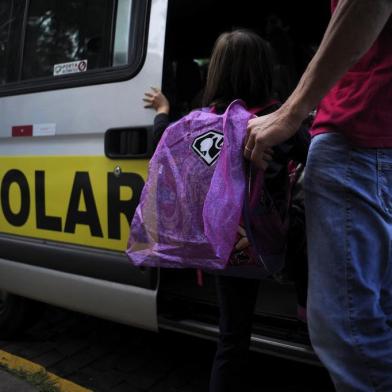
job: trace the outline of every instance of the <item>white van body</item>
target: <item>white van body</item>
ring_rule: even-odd
[[[133,269],[132,273],[141,275],[139,284],[126,284],[119,279],[100,279],[92,272],[102,266],[93,259],[115,258],[126,267],[132,268],[123,254],[129,233],[129,222],[123,212],[118,220],[120,236],[111,239],[108,230],[108,173],[122,177],[127,173],[135,173],[143,181],[146,176],[147,160],[142,158],[117,160],[105,157],[104,140],[106,131],[110,129],[139,129],[144,132],[150,132],[154,113],[143,108],[142,99],[147,87],[161,85],[167,4],[167,0],[154,0],[145,4],[149,20],[146,36],[142,64],[134,77],[110,82],[73,86],[72,75],[78,83],[89,71],[68,75],[64,88],[40,90],[39,81],[35,91],[19,93],[17,83],[9,84],[10,92],[0,98],[0,183],[2,187],[2,203],[0,207],[0,238],[2,248],[15,248],[15,258],[6,251],[0,253],[0,287],[12,293],[145,328],[157,330],[157,314],[156,303],[158,274],[154,271],[154,282],[150,281],[149,272]],[[131,0],[119,0],[116,26],[118,37],[114,45],[121,47],[121,39],[128,43],[133,9]],[[75,214],[91,210],[99,227],[99,233],[92,233],[89,224],[74,223],[67,233],[67,213],[69,219],[72,188],[77,193]],[[76,273],[77,269],[61,265],[51,258],[62,254],[77,263],[78,256],[89,254],[87,272],[84,276]],[[125,199],[136,198],[141,189],[134,190],[132,182],[120,187]],[[37,214],[52,218],[53,229],[44,229],[37,221]],[[29,210],[19,223],[7,221],[7,215],[18,216],[25,208]],[[37,197],[44,198],[44,211],[39,212],[36,207]],[[43,260],[29,260],[32,252],[38,258],[41,251]],[[75,189],[78,174],[81,182],[89,181],[88,187],[81,183]],[[92,192],[86,201],[86,189]],[[30,136],[23,136],[23,130]],[[94,205],[85,205],[92,201]],[[122,49],[127,50],[125,43]]]

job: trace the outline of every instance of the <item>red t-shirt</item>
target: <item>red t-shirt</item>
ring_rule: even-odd
[[[342,132],[355,145],[361,147],[369,147],[388,148],[392,147],[392,18],[390,18],[374,44],[364,56],[340,79],[319,104],[317,114],[311,132],[312,136],[327,132]],[[333,11],[339,0],[332,0]]]

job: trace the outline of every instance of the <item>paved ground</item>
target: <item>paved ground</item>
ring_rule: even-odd
[[[215,348],[215,343],[177,334],[165,332],[159,334],[141,330],[51,307],[47,307],[44,315],[38,324],[28,330],[20,339],[11,341],[0,341],[0,349],[33,361],[46,367],[48,371],[97,392],[207,392],[210,367]],[[252,353],[249,367],[250,391],[283,392],[330,392],[334,391],[326,371],[320,368]],[[23,392],[18,389],[13,391]]]
[[[35,388],[23,381],[12,375],[11,375],[5,371],[0,369],[0,392],[35,392],[36,390]]]

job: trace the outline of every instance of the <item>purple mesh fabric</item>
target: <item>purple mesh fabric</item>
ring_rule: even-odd
[[[144,266],[180,268],[225,269],[236,239],[236,233],[242,210],[246,183],[243,164],[242,145],[250,115],[240,101],[234,101],[222,116],[203,110],[192,112],[169,127],[165,132],[150,163],[148,177],[131,225],[131,232],[126,253],[133,264],[137,266]]]

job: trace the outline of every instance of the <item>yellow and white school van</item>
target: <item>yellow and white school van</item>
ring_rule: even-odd
[[[214,40],[222,32],[238,27],[252,28],[269,39],[276,55],[280,94],[283,99],[293,86],[320,37],[328,15],[328,7],[306,1],[296,5],[286,1],[160,0],[5,0],[0,2],[0,329],[4,336],[21,327],[27,313],[33,309],[31,300],[40,301],[134,326],[157,331],[164,328],[213,339],[217,334],[217,310],[213,276],[205,275],[203,287],[197,286],[196,272],[134,268],[124,254],[129,233],[129,225],[146,179],[148,162],[154,150],[152,135],[153,110],[143,108],[142,95],[152,86],[161,87],[179,112],[191,106],[191,102],[202,89],[209,57]],[[283,284],[270,279],[263,282],[256,311],[252,348],[279,355],[312,361],[315,357],[307,343],[306,333],[297,328],[295,289],[289,281]]]

